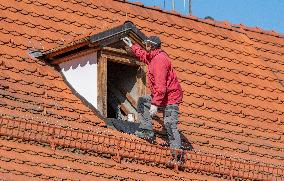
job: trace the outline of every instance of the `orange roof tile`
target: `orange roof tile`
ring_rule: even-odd
[[[227,22],[208,21],[191,16],[182,16],[176,13],[163,11],[159,9],[119,0],[93,0],[89,1],[77,0],[52,1],[36,0],[16,0],[12,1],[1,1],[0,6],[1,15],[0,22],[0,44],[1,48],[0,57],[0,117],[34,123],[42,123],[67,129],[106,134],[110,137],[117,136],[135,140],[135,137],[116,132],[106,128],[102,117],[81,102],[64,82],[60,74],[55,68],[40,60],[35,59],[29,55],[30,51],[37,49],[49,50],[120,25],[130,19],[141,31],[147,35],[155,34],[161,37],[163,49],[171,56],[185,95],[183,102],[180,107],[181,112],[179,125],[185,144],[191,144],[194,150],[206,155],[221,155],[247,163],[277,167],[283,174],[284,146],[283,128],[284,112],[284,39],[284,35],[242,25],[233,25]],[[170,174],[176,178],[203,180],[219,179],[220,175],[213,172],[207,176],[210,169],[205,172],[202,165],[176,173],[171,169],[154,166],[137,163],[117,163],[110,159],[99,155],[82,157],[70,152],[58,150],[52,151],[44,146],[29,142],[10,140],[5,137],[1,137],[1,162],[0,175],[1,179],[28,180],[69,178],[76,179],[99,177],[103,179],[111,178],[116,179],[136,178],[147,179],[151,176],[153,180],[168,179]],[[155,122],[155,128],[157,129],[158,143],[164,144],[165,133],[160,124]],[[64,172],[57,172],[59,167]],[[41,152],[31,152],[37,149]],[[70,163],[70,168],[65,166]]]

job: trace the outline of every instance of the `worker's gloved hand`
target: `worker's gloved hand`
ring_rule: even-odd
[[[153,105],[151,105],[149,112],[150,112],[150,116],[153,117],[155,115],[156,115],[158,108],[157,106]]]
[[[131,40],[127,37],[123,37],[125,38],[122,38],[123,42],[130,47],[132,47],[132,45],[133,45]]]

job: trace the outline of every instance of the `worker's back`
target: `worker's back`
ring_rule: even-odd
[[[153,100],[153,103],[157,102],[157,105],[164,106],[166,105],[177,104],[181,103],[182,99],[183,96],[181,87],[179,83],[175,72],[171,63],[171,61],[168,55],[163,51],[159,49],[160,50],[156,51],[156,55],[149,61],[148,68],[148,80],[150,88],[154,90],[150,92],[159,93],[165,92],[163,93],[165,93],[164,97],[163,95],[157,95],[157,100]]]

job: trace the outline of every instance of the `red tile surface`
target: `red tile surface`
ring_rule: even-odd
[[[187,174],[182,173],[178,174],[171,170],[160,168],[156,168],[153,170],[151,166],[125,162],[119,163],[107,158],[97,156],[93,153],[74,152],[59,150],[52,150],[49,148],[45,148],[39,145],[31,145],[27,143],[18,142],[18,140],[1,140],[1,145],[0,150],[1,156],[1,174],[3,179],[32,180],[30,179],[41,180],[46,180],[45,178],[53,179],[57,180],[61,179],[80,180],[103,180],[110,179],[114,180],[118,179],[127,180],[135,180],[139,179],[146,180],[161,180],[159,179],[168,180],[187,180],[214,179],[214,178],[193,173]],[[10,170],[10,173],[4,173]]]
[[[52,67],[44,62],[31,58],[28,53],[35,48],[50,49],[121,24],[128,20],[132,21],[141,31],[147,35],[157,34],[161,37],[164,49],[172,59],[185,95],[180,108],[181,112],[179,126],[182,131],[182,135],[191,143],[194,150],[204,153],[222,155],[246,162],[272,166],[283,169],[284,151],[283,125],[284,121],[284,43],[283,35],[254,28],[243,26],[232,25],[222,22],[208,22],[192,17],[185,17],[127,2],[107,0],[103,1],[95,0],[90,1],[72,0],[55,1],[33,0],[17,0],[13,1],[1,1],[0,6],[1,15],[0,22],[0,44],[1,48],[0,57],[0,117],[31,122],[40,122],[72,129],[88,131],[131,139],[136,139],[134,137],[112,131],[105,128],[104,122],[75,96],[64,82],[60,74]],[[52,168],[36,167],[28,162],[22,163],[27,159],[36,163],[37,156],[13,151],[1,151],[1,158],[5,156],[6,160],[1,159],[1,171],[0,176],[8,180],[12,178],[18,180],[45,179],[53,175],[55,180],[60,178],[83,179],[82,174],[75,171],[61,173]],[[127,169],[119,176],[135,178],[147,178],[152,173],[142,171],[132,172]],[[105,175],[111,172],[116,175],[121,172],[111,166],[109,172],[87,166],[86,170]],[[166,136],[161,124],[155,123],[158,136],[158,143],[163,144]],[[42,164],[53,163],[62,166],[69,160],[62,159],[62,163],[54,158],[47,158]],[[2,145],[11,146],[20,146],[25,143],[4,140]],[[29,144],[26,147],[35,147],[43,152],[49,152],[48,148]],[[196,179],[207,180],[213,180],[203,174],[189,174],[196,175]],[[105,164],[114,163],[111,159],[97,157]],[[133,168],[138,167],[145,168],[140,164],[136,165],[127,163],[125,167]],[[161,169],[161,173],[176,174],[170,169]],[[72,167],[81,168],[83,163],[72,163]],[[181,172],[186,178],[190,177],[188,172]],[[70,154],[60,150],[57,155]],[[151,166],[145,166],[146,170],[151,170]],[[86,179],[91,178],[90,174],[86,175]],[[31,172],[32,168],[36,171]]]

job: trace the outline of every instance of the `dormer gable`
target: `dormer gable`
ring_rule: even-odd
[[[65,81],[77,96],[84,102],[90,106],[95,107],[104,117],[113,118],[127,119],[128,114],[133,114],[134,117],[137,117],[136,102],[140,96],[146,94],[146,80],[145,75],[146,69],[145,65],[140,62],[127,51],[126,52],[125,45],[121,39],[127,35],[133,41],[143,46],[143,41],[147,38],[133,23],[128,21],[121,25],[94,35],[89,36],[70,43],[64,46],[59,47],[43,52],[41,56],[36,58],[43,59],[58,68],[65,80]]]

